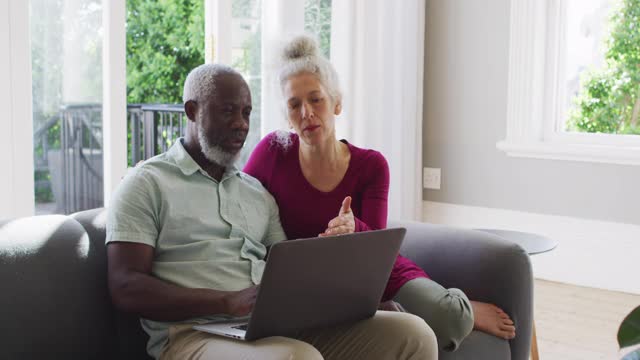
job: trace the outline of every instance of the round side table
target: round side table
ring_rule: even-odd
[[[496,235],[506,240],[520,245],[529,255],[533,255],[550,251],[554,249],[558,245],[557,241],[538,234],[517,231],[496,229],[474,229],[478,230]]]
[[[500,237],[506,240],[517,244],[523,248],[529,255],[533,255],[550,251],[554,249],[558,245],[558,241],[536,234],[511,230],[493,229],[474,229],[489,233]],[[539,360],[539,356],[536,333],[535,320],[532,323],[533,327],[531,349],[531,360]]]

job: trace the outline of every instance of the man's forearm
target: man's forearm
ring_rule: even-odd
[[[131,272],[125,275],[126,280],[118,281],[110,278],[110,287],[111,295],[116,306],[124,311],[136,314],[144,318],[159,321],[179,321],[201,316],[228,313],[226,298],[231,292],[208,289],[198,289],[186,288],[171,284],[143,273]]]

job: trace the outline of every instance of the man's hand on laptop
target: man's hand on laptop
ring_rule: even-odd
[[[238,291],[229,292],[224,298],[225,308],[226,309],[225,313],[237,317],[246,316],[252,311],[256,300],[259,284],[251,287]]]

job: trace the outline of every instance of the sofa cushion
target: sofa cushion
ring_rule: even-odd
[[[106,285],[106,263],[103,248],[92,242],[83,227],[74,219],[59,215],[47,215],[0,222],[0,282],[2,289],[0,300],[0,336],[2,340],[2,357],[7,359],[52,358],[110,359],[116,342],[114,315]]]
[[[452,360],[465,359],[484,360],[507,359],[512,359],[511,349],[509,343],[509,342],[483,332],[474,330],[465,338],[458,349],[454,352],[446,352],[440,351],[439,356],[439,360]]]
[[[130,359],[150,359],[146,351],[146,345],[148,340],[148,336],[142,328],[138,317],[115,310],[115,322],[117,338],[117,359],[127,360]],[[91,243],[100,254],[101,258],[105,260],[105,272],[106,270],[106,248],[105,243],[107,210],[103,208],[99,208],[80,212],[70,215],[84,227],[89,236]]]

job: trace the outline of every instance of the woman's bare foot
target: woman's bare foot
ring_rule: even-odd
[[[474,329],[476,329],[507,340],[515,338],[515,327],[513,322],[507,314],[500,308],[492,304],[482,302],[472,301],[471,302],[474,314]]]

